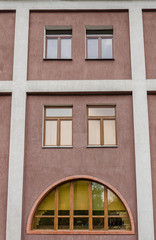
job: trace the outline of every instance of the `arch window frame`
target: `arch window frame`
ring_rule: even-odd
[[[79,177],[74,177],[68,178],[58,182],[47,189],[41,194],[34,204],[29,215],[27,225],[27,234],[135,234],[133,217],[131,212],[126,201],[125,200],[121,195],[115,188],[100,180],[96,178],[91,178],[84,176],[77,176]],[[74,181],[78,181],[79,180],[87,180],[89,183],[89,211],[88,215],[84,216],[83,217],[87,217],[89,220],[89,225],[87,230],[77,230],[73,228],[74,223],[74,218],[77,217],[81,217],[83,216],[74,216],[73,209],[73,202],[74,196],[73,198],[74,189],[73,185]],[[130,223],[131,229],[129,230],[109,230],[108,227],[108,200],[107,196],[108,190],[112,191],[121,201],[125,207],[125,208],[127,212]],[[50,217],[54,217],[54,230],[52,229],[33,229],[33,220],[35,216],[35,213],[40,204],[46,195],[52,191],[53,190],[55,190],[55,215]],[[99,216],[93,215],[92,212],[92,182],[95,182],[104,186],[104,212],[105,212],[103,216],[100,216],[104,218],[104,230],[94,230],[93,227],[93,223],[92,225],[93,218],[99,217]],[[69,216],[59,216],[58,213],[58,187],[63,184],[68,183],[66,182],[70,182],[70,212]],[[58,221],[59,217],[69,217],[70,221],[69,228],[68,230],[59,230],[58,227]],[[125,217],[120,215],[119,218]],[[116,216],[112,216],[112,215],[109,217],[118,217]]]

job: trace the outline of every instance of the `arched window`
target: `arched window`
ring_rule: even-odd
[[[107,186],[96,181],[89,179],[74,179],[55,186],[45,195],[41,197],[40,201],[34,207],[30,215],[30,218],[28,222],[27,231],[29,233],[47,233],[56,234],[75,233],[77,232],[81,234],[89,233],[98,234],[107,234],[111,233],[118,234],[116,233],[133,234],[134,232],[134,228],[133,219],[129,209],[125,205],[116,193]]]

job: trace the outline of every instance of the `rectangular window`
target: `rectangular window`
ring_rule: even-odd
[[[46,39],[45,44],[46,42],[45,55],[46,59],[71,59],[72,57],[72,29],[56,30],[50,30],[46,29]]]
[[[44,146],[72,146],[72,107],[45,107],[44,112]]]
[[[95,145],[99,146],[108,145],[115,145],[117,144],[116,135],[116,110],[114,106],[89,106],[87,110],[88,110],[88,145]]]
[[[89,59],[113,59],[113,29],[101,29],[97,30],[86,30],[86,58]]]

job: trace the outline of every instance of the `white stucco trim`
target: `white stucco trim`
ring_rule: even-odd
[[[27,76],[27,61],[28,39],[28,32],[29,14],[29,10],[21,9],[16,11],[15,34],[14,55],[13,78],[13,83],[14,85],[12,95],[11,119],[10,142],[9,162],[8,183],[7,215],[6,232],[6,240],[21,240],[22,213],[22,206],[23,184],[23,177],[24,155],[24,150],[25,128],[25,116],[26,100],[25,83]]]
[[[129,14],[130,26],[130,33],[131,55],[132,77],[134,83],[133,94],[133,106],[134,128],[135,150],[136,181],[137,197],[137,204],[138,226],[138,240],[154,240],[154,230],[153,207],[152,190],[151,167],[150,153],[149,132],[148,112],[147,101],[146,81],[145,64],[144,44],[143,33],[142,10],[136,7],[136,8],[130,10]]]

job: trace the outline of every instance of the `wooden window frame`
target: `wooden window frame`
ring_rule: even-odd
[[[59,60],[64,59],[68,59],[66,60],[70,59],[68,60],[72,59],[72,35],[65,35],[61,34],[63,35],[46,35],[45,54],[45,59],[55,59],[53,60],[57,59],[61,59]],[[61,39],[71,39],[71,58],[61,58]],[[48,58],[47,55],[47,40],[50,39],[56,39],[57,41],[57,58]]]
[[[87,108],[87,146],[117,146],[117,128],[116,113],[116,106],[114,105],[88,105]],[[89,120],[99,120],[100,122],[100,144],[89,144]],[[115,141],[116,143],[114,144],[105,144],[104,141],[104,120],[114,120],[115,122]],[[89,116],[88,110],[90,109],[88,108],[114,108],[115,110],[115,116]]]
[[[44,125],[43,142],[43,147],[72,147],[73,145],[73,110],[72,112],[72,116],[70,117],[46,117],[46,109],[51,108],[56,108],[60,109],[65,108],[69,108],[73,109],[73,107],[71,106],[44,106]],[[45,140],[46,136],[45,136],[46,121],[57,121],[57,134],[56,145],[45,145]],[[72,123],[72,144],[70,145],[63,145],[59,144],[61,143],[61,123],[62,119],[64,121],[71,121]]]
[[[113,34],[108,35],[96,34],[97,35],[91,34],[93,35],[86,35],[86,59],[91,59],[95,60],[98,59],[102,59],[109,60],[114,59],[114,47],[113,49],[114,41]],[[112,58],[102,58],[102,39],[112,39]],[[88,55],[88,39],[98,39],[98,58],[89,58]]]
[[[72,177],[71,176],[70,181],[66,181],[61,184],[63,184],[69,182],[70,182],[70,212],[68,216],[66,215],[58,215],[58,188],[60,184],[60,183],[56,186],[51,189],[51,188],[48,189],[48,193],[46,190],[39,198],[41,200],[37,200],[33,207],[29,216],[28,222],[27,225],[27,233],[30,234],[133,234],[135,233],[134,228],[134,221],[130,210],[127,203],[125,201],[119,193],[118,193],[108,186],[101,183],[97,182],[96,183],[100,184],[104,186],[104,215],[97,216],[92,215],[92,182],[96,182],[95,181],[95,180],[84,178],[72,179]],[[39,218],[54,218],[54,230],[52,229],[44,230],[33,229],[33,220],[36,216],[35,215],[35,213],[38,207],[42,200],[51,190],[55,191],[55,210],[54,215],[45,216],[37,216]],[[73,208],[74,200],[74,191],[73,184],[75,180],[87,180],[88,182],[89,194],[89,214],[87,215],[79,216],[81,215],[76,215],[74,216]],[[125,207],[126,211],[127,211],[127,215],[108,215],[108,190],[109,190],[115,194],[121,201]],[[108,221],[109,217],[112,218],[129,218],[130,226],[130,230],[109,230],[108,227]],[[87,217],[89,220],[88,230],[76,230],[73,228],[74,224],[74,218],[85,218]],[[92,225],[93,218],[104,218],[104,230],[94,230],[93,227],[93,223]],[[58,227],[58,221],[59,217],[62,218],[69,218],[69,229],[67,230],[59,230]]]

